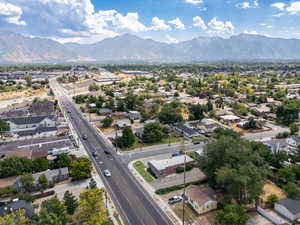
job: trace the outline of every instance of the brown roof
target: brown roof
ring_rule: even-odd
[[[31,149],[27,147],[28,148],[17,149],[14,151],[4,152],[3,155],[4,153],[6,157],[22,157],[30,159],[32,158],[32,151]]]
[[[206,186],[202,185],[203,186],[193,185],[189,185],[186,189],[186,195],[191,199],[194,201],[195,201],[200,205],[201,205],[211,200],[216,200],[214,190]]]

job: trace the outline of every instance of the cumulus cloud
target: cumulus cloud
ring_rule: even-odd
[[[0,19],[2,18],[8,23],[14,24],[17,25],[26,25],[26,23],[23,19],[22,21],[21,19],[23,12],[21,8],[15,5],[9,3],[1,2],[0,3]]]
[[[183,0],[187,3],[188,3],[196,5],[203,4],[204,3],[203,0]]]
[[[167,24],[166,24],[164,20],[160,19],[157,17],[153,17],[152,22],[153,26],[149,28],[151,29],[149,30],[171,30],[171,27]]]
[[[235,28],[231,21],[219,21],[217,17],[215,17],[208,23],[209,31],[207,31],[211,34],[221,35],[232,34],[234,33],[234,30]]]
[[[201,28],[203,30],[207,30],[207,27],[204,21],[200,16],[195,16],[197,17],[193,17],[193,26],[196,27]]]
[[[286,10],[285,9],[286,4],[282,2],[276,2],[278,3],[273,3],[271,6],[278,9],[282,11]]]
[[[179,43],[179,40],[169,35],[166,35],[167,42],[171,44]]]
[[[131,31],[134,32],[139,32],[146,31],[147,29],[147,27],[143,25],[143,24],[139,22],[139,17],[138,13],[127,13],[126,17],[119,13],[117,14],[116,14],[114,19],[112,21],[113,25],[115,25],[118,29]]]
[[[247,2],[249,1],[245,2],[241,2],[235,5],[236,7],[244,9],[255,8],[256,8],[260,5],[259,4],[257,0],[252,1],[254,2]]]
[[[180,19],[180,18],[177,17],[176,19],[168,21],[169,24],[171,24],[175,25],[175,28],[181,30],[185,30],[185,26]]]
[[[290,6],[286,8],[286,11],[292,14],[295,14],[300,13],[300,1],[295,1],[297,2],[292,2]]]

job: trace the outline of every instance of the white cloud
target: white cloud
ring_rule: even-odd
[[[113,19],[112,22],[117,28],[117,29],[126,30],[134,32],[142,32],[147,30],[147,27],[143,25],[143,24],[139,22],[139,17],[138,13],[127,13],[126,17],[119,13],[117,13]]]
[[[196,27],[201,28],[203,30],[207,30],[207,27],[204,21],[200,16],[195,16],[197,17],[193,17],[193,26]]]
[[[188,3],[196,5],[202,4],[205,2],[202,0],[185,0],[186,3]]]
[[[244,9],[255,8],[257,8],[259,5],[258,0],[253,0],[253,2],[247,2],[249,1],[243,2],[241,2],[235,5],[236,7]]]
[[[282,11],[286,10],[285,9],[286,4],[282,2],[276,2],[278,3],[273,3],[271,6],[276,8]]]
[[[300,13],[300,1],[295,1],[297,2],[292,2],[290,6],[286,8],[286,11],[292,14],[295,14]]]
[[[23,20],[21,20],[21,17],[23,13],[22,8],[15,5],[9,3],[1,2],[0,3],[0,18],[3,17],[4,17],[3,19],[8,23],[9,23],[17,25],[26,25],[26,22]]]
[[[246,34],[258,35],[258,32],[256,31],[252,31],[244,30],[243,33]]]
[[[167,42],[170,43],[174,43],[172,44],[176,43],[179,43],[179,40],[169,35],[166,35]]]
[[[152,22],[153,26],[149,28],[151,29],[149,30],[171,30],[171,28],[168,24],[167,25],[163,19],[159,19],[158,17],[153,17]]]
[[[180,19],[180,18],[177,17],[176,19],[168,21],[168,23],[175,25],[176,29],[185,30],[185,26]]]
[[[208,23],[209,31],[207,31],[211,34],[221,35],[232,34],[234,33],[234,30],[235,28],[231,21],[218,21],[217,17],[215,17]]]

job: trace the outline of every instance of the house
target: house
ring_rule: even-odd
[[[141,115],[140,116],[140,112],[136,111],[129,111],[128,115],[131,120],[136,120],[140,119]]]
[[[108,108],[101,108],[99,111],[100,115],[108,115],[112,113],[112,110]]]
[[[300,219],[300,200],[294,200],[289,198],[285,198],[275,203],[274,208],[274,210],[278,213],[291,221],[294,221]]]
[[[266,104],[261,104],[256,107],[254,107],[252,108],[258,116],[264,116],[269,113],[271,112],[270,106],[269,108]]]
[[[171,158],[158,160],[152,160],[148,162],[148,166],[157,177],[163,177],[171,174],[176,172],[176,168],[184,165],[184,161],[186,164],[186,165],[195,163],[194,162],[194,161],[191,157],[183,155],[179,155]]]
[[[200,157],[201,157],[203,153],[203,149],[195,151],[195,157],[196,159],[200,159]]]
[[[54,113],[54,102],[46,100],[42,100],[44,101],[33,101],[32,103],[29,112],[30,110],[31,115],[39,116],[46,115],[53,115]]]
[[[25,211],[25,216],[28,218],[32,217],[34,214],[34,209],[31,204],[31,203],[24,200],[20,200],[16,199],[9,203],[4,205],[0,207],[0,215],[1,217],[6,215],[18,211],[16,210],[21,210],[21,209]]]
[[[287,139],[286,137],[286,142],[291,150],[297,149],[298,145],[300,145],[300,137],[298,136],[293,135],[289,137]]]
[[[220,118],[225,124],[229,124],[236,123],[240,122],[241,119],[239,119],[241,118],[235,115],[222,115],[224,116],[220,116]]]
[[[52,115],[50,116],[38,116],[22,117],[18,117],[8,118],[4,120],[10,125],[10,131],[13,135],[19,133],[17,132],[34,130],[38,127],[55,127],[56,125],[56,120],[54,116]]]
[[[198,185],[189,185],[186,189],[185,197],[192,208],[200,215],[205,213],[216,209],[217,207],[217,203],[216,196],[214,190],[208,187],[203,185],[199,187]]]
[[[262,143],[268,146],[272,151],[273,152],[283,151],[287,151],[288,150],[288,146],[285,140],[286,139],[270,139],[272,140],[265,141]]]
[[[187,123],[181,122],[182,123],[178,123],[173,126],[174,129],[179,133],[185,136],[186,137],[190,138],[198,136],[200,136],[199,132],[193,127]]]
[[[197,126],[200,131],[200,133],[205,134],[210,134],[214,132],[215,130],[216,129],[220,127],[220,126],[217,122],[212,119],[208,118],[203,118],[198,126]]]
[[[66,180],[69,178],[69,172],[67,167],[63,168],[53,170],[49,170],[42,172],[32,174],[32,175],[34,179],[34,185],[33,190],[38,190],[39,188],[39,184],[38,180],[41,175],[45,175],[48,181],[49,186],[54,185],[59,182]],[[18,192],[24,191],[23,190],[22,183],[20,182],[20,178],[22,176],[17,177],[16,181],[13,186],[13,189]]]
[[[122,120],[117,120],[116,123],[115,123],[118,128],[123,128],[127,126],[131,126],[131,124],[130,120],[126,119]]]

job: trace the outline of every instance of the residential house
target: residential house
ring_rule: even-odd
[[[130,120],[126,119],[122,120],[117,120],[115,123],[115,125],[119,128],[123,128],[127,126],[131,126],[131,124]]]
[[[220,116],[220,118],[225,124],[229,125],[235,123],[237,123],[241,121],[241,118],[235,115],[222,115],[224,116]]]
[[[184,161],[186,164],[186,165],[195,163],[194,162],[194,161],[191,157],[183,155],[179,155],[171,158],[158,160],[152,160],[148,162],[148,165],[149,167],[155,175],[157,177],[163,177],[167,176],[176,172],[176,168],[184,165]]]
[[[53,170],[49,170],[42,172],[32,174],[32,175],[34,179],[34,186],[32,190],[38,190],[40,187],[39,181],[38,180],[41,175],[45,175],[48,181],[49,186],[55,185],[56,183],[69,179],[69,172],[67,167],[63,168]],[[20,181],[20,177],[22,177],[20,176],[18,177],[17,177],[16,181],[13,186],[13,189],[18,192],[20,192],[24,190]]]
[[[128,115],[131,120],[136,120],[140,119],[141,115],[140,116],[140,112],[136,111],[129,111]]]
[[[217,204],[216,195],[213,189],[203,185],[199,187],[198,185],[190,185],[186,188],[186,192],[185,196],[188,202],[193,209],[200,215],[216,209],[217,209]]]
[[[196,130],[198,129],[196,129],[189,124],[187,123],[182,122],[175,124],[173,127],[175,130],[176,131],[181,134],[185,136],[186,137],[190,138],[198,136],[200,136],[200,133]]]
[[[252,108],[258,116],[264,116],[269,113],[271,112],[270,106],[269,108],[267,105],[268,104],[261,104],[256,107],[254,107]]]
[[[0,207],[0,215],[1,217],[6,215],[17,211],[18,210],[24,210],[25,212],[25,216],[28,218],[32,217],[34,214],[34,209],[31,203],[31,202],[26,201],[24,200],[14,199],[13,201]]]
[[[275,203],[274,208],[275,211],[284,217],[290,220],[291,221],[295,221],[299,219],[300,219],[300,200],[296,200],[288,198],[285,198]]]
[[[32,102],[31,106],[29,112],[30,110],[31,115],[36,116],[49,115],[53,115],[54,113],[54,102],[46,100],[42,100],[44,101],[36,101]]]
[[[197,127],[200,131],[200,133],[205,134],[210,134],[214,132],[215,130],[216,129],[220,127],[220,126],[215,120],[208,118],[203,118],[200,123],[200,124],[197,125]]]
[[[110,115],[112,112],[112,110],[108,108],[101,108],[99,111],[100,115]]]

